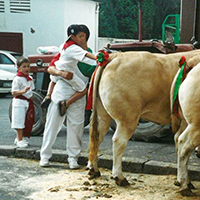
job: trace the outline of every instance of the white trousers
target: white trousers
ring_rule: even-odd
[[[11,128],[18,129],[23,129],[25,126],[25,121],[26,115],[29,105],[28,101],[20,99],[13,98],[12,103],[12,117]]]
[[[66,145],[67,153],[69,157],[74,157],[77,159],[81,151],[82,141],[82,139],[84,124],[85,107],[86,103],[86,97],[84,97],[71,104],[68,108],[65,116],[61,117],[59,113],[59,109],[57,104],[52,101],[49,106],[48,108],[46,121],[45,128],[43,136],[43,143],[41,149],[40,155],[41,159],[50,159],[52,155],[52,147],[56,139],[57,135],[61,129],[66,116],[67,123],[67,140]]]

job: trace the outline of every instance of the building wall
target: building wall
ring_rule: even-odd
[[[25,56],[32,54],[36,54],[37,47],[42,46],[58,46],[63,43],[66,38],[66,29],[70,24],[77,23],[84,23],[89,27],[91,32],[91,36],[89,40],[89,46],[95,50],[98,49],[96,43],[98,35],[98,24],[96,14],[96,8],[98,4],[94,1],[86,0],[37,0],[31,0],[31,12],[22,14],[16,13],[10,13],[10,1],[5,0],[5,13],[0,13],[0,32],[12,32],[23,33],[23,52]]]
[[[103,37],[99,37],[98,40],[98,45],[99,49],[101,49],[108,46],[107,45],[107,44],[122,43],[129,43],[138,42],[138,39],[127,39],[111,38]]]
[[[94,3],[94,1],[82,0],[69,0],[65,1],[65,6],[66,10],[64,20],[65,18],[64,27],[66,33],[66,26],[67,28],[72,23],[83,24],[87,25],[90,31],[90,37],[88,43],[89,46],[95,51],[99,50],[98,49],[98,30],[99,20],[98,15],[99,17],[98,8],[98,3]],[[67,13],[71,13],[70,15]]]
[[[195,9],[195,0],[181,0],[181,12],[180,10],[181,16],[181,21],[180,19],[181,27],[180,26],[181,30],[180,36],[181,38],[181,43],[191,43],[191,40],[194,34],[194,30],[193,25],[194,25]]]

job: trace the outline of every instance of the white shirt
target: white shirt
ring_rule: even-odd
[[[26,81],[28,80],[24,77],[17,76],[13,79],[12,86],[12,90],[11,90],[12,92],[16,91],[20,91],[25,89],[26,87],[30,87],[30,89],[25,93],[22,95],[29,99],[31,98],[33,94],[32,91],[33,90],[35,89],[33,81]]]
[[[76,68],[79,61],[82,62],[84,59],[87,52],[88,51],[84,50],[79,46],[75,44],[72,45],[68,47],[64,50],[61,51],[61,55],[58,61],[55,62],[56,68],[60,70],[67,71],[71,71],[69,72],[75,73]],[[88,60],[84,61],[87,62]]]

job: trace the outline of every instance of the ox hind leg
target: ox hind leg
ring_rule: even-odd
[[[91,118],[90,127],[89,132],[90,130],[90,138],[89,149],[90,151],[88,159],[88,163],[89,173],[90,179],[98,177],[101,175],[99,170],[98,167],[97,160],[98,162],[98,153],[99,147],[103,140],[105,136],[109,129],[111,121],[111,117],[108,115],[106,111],[103,107],[99,99],[98,99],[96,108],[93,110]]]
[[[124,125],[121,123],[117,123],[117,128],[113,136],[113,163],[112,174],[115,181],[117,185],[124,186],[129,185],[128,181],[124,177],[122,173],[122,157],[126,148],[128,142],[137,126],[137,123],[132,123],[132,124],[131,128],[127,128],[129,127],[125,124]]]
[[[177,159],[178,161],[178,141],[179,137],[183,132],[186,128],[187,127],[187,123],[184,118],[183,120],[182,118],[182,122],[181,120],[179,128],[174,136],[175,145],[176,149]],[[179,186],[181,186],[180,182],[177,180],[175,182],[174,180],[174,185]],[[194,186],[190,183],[189,182],[188,186],[190,189],[194,189]]]
[[[187,124],[186,120],[182,117],[181,118],[176,116],[172,116],[172,131],[175,133],[174,138],[175,145],[176,151],[176,155],[178,152],[178,139],[181,134],[186,128],[188,124]],[[179,112],[181,112],[181,116],[182,116],[182,112],[180,109]]]
[[[197,127],[194,125],[188,125],[188,126],[178,139],[178,169],[177,180],[180,184],[180,191],[183,196],[189,196],[194,195],[191,190],[191,189],[193,185],[190,183],[188,175],[188,164],[189,158],[194,149],[199,145],[200,145],[200,132],[199,127]]]
[[[179,128],[177,132],[175,133],[174,138],[175,146],[176,150],[176,154],[178,154],[178,141],[179,137],[181,134],[181,132],[182,134],[185,129],[186,129],[187,125],[186,121],[184,120],[182,120]]]

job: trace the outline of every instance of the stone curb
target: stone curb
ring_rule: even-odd
[[[172,163],[158,161],[141,159],[139,158],[135,158],[123,157],[122,165],[123,171],[137,173],[153,174],[158,175],[167,175],[171,174],[176,175],[177,171],[177,167],[176,164]],[[20,149],[13,145],[0,145],[0,156],[4,156],[11,157],[28,159],[37,160],[39,161],[40,157],[40,149],[36,148],[37,147],[32,147],[25,149]],[[67,159],[68,157],[65,150],[61,150],[55,149],[53,151],[53,155],[50,161],[55,162],[68,163]],[[105,168],[112,169],[112,156],[108,155],[99,155],[98,162],[98,166],[101,167]],[[199,180],[200,178],[200,166],[189,166],[189,174],[191,179],[195,180]],[[88,157],[88,153],[86,152],[82,152],[80,157],[79,158],[79,164],[82,165],[87,165]]]

